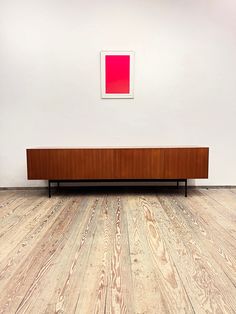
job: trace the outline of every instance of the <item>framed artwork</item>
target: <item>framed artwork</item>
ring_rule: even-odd
[[[134,52],[128,51],[102,51],[101,54],[101,98],[134,98]]]

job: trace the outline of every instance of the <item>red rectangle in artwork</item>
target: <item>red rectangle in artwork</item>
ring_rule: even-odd
[[[105,57],[106,75],[106,93],[111,94],[126,94],[130,93],[130,56],[126,55],[108,55]]]

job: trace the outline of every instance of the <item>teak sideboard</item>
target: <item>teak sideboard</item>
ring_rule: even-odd
[[[209,147],[151,147],[103,148],[92,148],[37,148],[27,149],[27,171],[29,180],[48,180],[48,186],[49,198],[51,195],[51,182],[58,182],[73,181],[165,181],[176,181],[178,185],[181,181],[185,182],[185,196],[187,196],[187,179],[199,179],[208,178],[208,171]]]

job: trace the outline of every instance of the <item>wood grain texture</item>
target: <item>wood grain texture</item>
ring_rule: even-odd
[[[27,149],[27,159],[28,179],[57,180],[104,179],[147,179],[208,178],[208,156],[209,148],[196,148],[133,148],[87,149]]]
[[[0,313],[27,313],[31,314],[52,313],[163,313],[236,313],[236,239],[235,235],[236,209],[236,192],[232,189],[199,189],[189,191],[189,197],[185,198],[181,193],[158,193],[154,191],[121,193],[67,193],[56,195],[51,200],[44,196],[44,191],[0,191]]]
[[[105,149],[95,149],[97,150],[89,149],[29,149],[27,152],[28,179],[68,179],[72,180],[81,179],[106,179],[113,178],[114,174],[114,170],[112,166],[114,157],[114,153],[113,150]]]

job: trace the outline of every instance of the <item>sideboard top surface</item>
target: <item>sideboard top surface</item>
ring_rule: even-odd
[[[209,149],[209,147],[203,146],[191,146],[185,145],[187,146],[89,146],[71,147],[35,147],[27,148],[27,150],[40,149],[54,150],[63,149],[71,149],[69,150],[76,149],[182,149],[186,148],[201,149]]]

